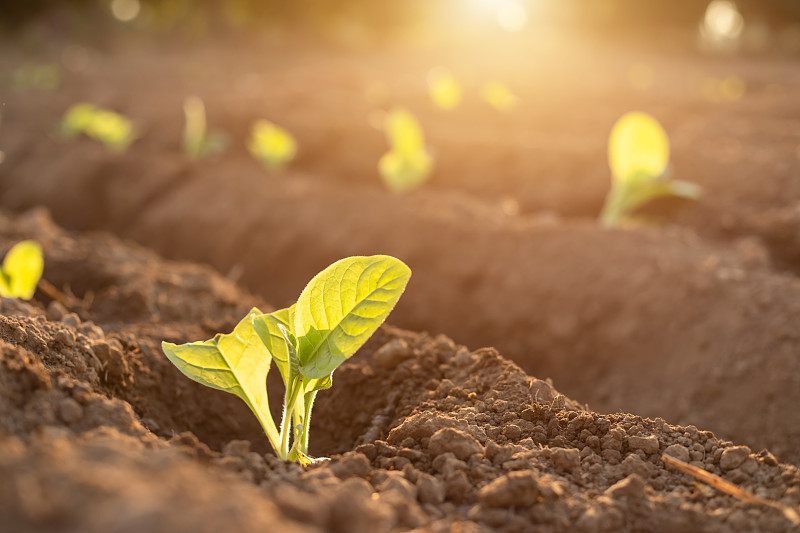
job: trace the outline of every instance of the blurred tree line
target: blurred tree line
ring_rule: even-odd
[[[357,25],[377,36],[413,25],[425,24],[427,18],[432,12],[447,9],[463,9],[465,4],[477,2],[481,0],[134,0],[140,2],[143,21],[155,28],[170,29],[177,26],[192,27],[204,31],[226,28],[262,27],[266,24],[295,25],[316,28],[340,24]],[[710,0],[520,0],[524,3],[539,4],[539,11],[547,14],[548,22],[568,26],[572,25],[600,29],[613,29],[654,24],[661,26],[695,28]],[[107,12],[111,0],[0,0],[0,23],[9,28],[17,27],[27,21],[55,10],[76,9],[91,13]],[[746,17],[754,17],[774,25],[800,23],[800,0],[736,0],[736,4]]]

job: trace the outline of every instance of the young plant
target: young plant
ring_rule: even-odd
[[[491,81],[484,84],[481,90],[481,94],[484,100],[491,106],[497,110],[503,112],[510,111],[517,103],[518,97],[511,92],[506,85],[496,81]]]
[[[643,112],[629,112],[621,117],[614,125],[610,135],[608,149],[609,164],[612,172],[612,187],[607,196],[600,217],[601,222],[607,226],[617,225],[620,221],[631,216],[637,209],[654,199],[662,197],[676,197],[695,200],[701,195],[701,188],[694,183],[669,179],[668,170],[670,148],[667,134],[655,118]]]
[[[102,143],[110,150],[117,152],[124,152],[137,136],[130,120],[115,112],[86,103],[81,103],[73,106],[66,112],[61,125],[62,135],[68,138],[72,138],[82,133]]]
[[[430,97],[435,106],[443,110],[452,110],[459,106],[462,100],[462,88],[453,74],[448,70],[442,67],[437,67],[430,70],[427,76],[428,85]]]
[[[40,245],[31,239],[15,244],[5,256],[0,272],[0,296],[11,298],[32,299],[39,281],[43,272],[44,262]]]
[[[315,276],[304,289],[296,303],[288,308],[265,314],[254,308],[229,334],[218,334],[213,339],[180,345],[163,342],[162,347],[168,359],[186,376],[202,384],[237,395],[248,405],[258,419],[278,457],[307,464],[312,461],[308,456],[309,430],[313,405],[318,391],[331,387],[333,371],[359,349],[387,317],[404,291],[411,274],[410,269],[396,258],[381,255],[366,257],[350,257],[336,262]],[[280,372],[285,389],[282,419],[279,427],[275,424],[270,412],[266,387],[266,377],[273,362]]]
[[[13,71],[13,89],[18,92],[25,92],[33,90],[44,91],[52,91],[58,88],[61,83],[62,76],[60,68],[55,64],[24,64]]]
[[[433,167],[433,159],[425,145],[424,135],[418,121],[407,111],[403,109],[395,109],[387,115],[384,125],[385,133],[390,146],[390,151],[383,155],[379,161],[379,171],[386,185],[395,192],[401,193],[414,189],[423,183],[428,177]]]
[[[266,120],[259,120],[254,125],[248,147],[253,156],[270,168],[274,170],[282,168],[294,159],[297,152],[297,144],[293,136],[286,130]]]
[[[184,102],[185,124],[183,138],[183,144],[184,152],[192,159],[198,159],[221,152],[225,149],[227,138],[222,132],[207,132],[206,115],[204,103],[200,98],[192,96],[187,98]]]

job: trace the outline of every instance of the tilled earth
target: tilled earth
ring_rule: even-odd
[[[308,469],[281,461],[265,448],[266,440],[246,406],[235,397],[202,387],[184,378],[160,353],[160,340],[189,341],[230,329],[254,304],[267,311],[271,307],[206,267],[162,260],[150,251],[103,234],[71,234],[57,228],[41,210],[18,217],[1,216],[0,249],[32,236],[43,242],[48,267],[44,277],[56,290],[40,291],[31,303],[3,299],[0,330],[0,531],[298,531],[378,532],[501,531],[795,531],[798,526],[774,508],[748,504],[718,492],[663,464],[664,453],[719,475],[761,496],[797,509],[800,504],[800,470],[769,453],[720,439],[709,431],[623,413],[600,415],[559,394],[550,382],[533,378],[489,347],[472,351],[443,336],[435,337],[384,326],[363,349],[336,372],[335,387],[320,394],[312,429],[311,454],[332,458]]]
[[[167,257],[208,263],[277,307],[293,302],[307,280],[331,262],[347,255],[385,253],[400,257],[415,275],[391,322],[407,329],[445,335],[466,346],[493,346],[532,375],[551,377],[565,394],[604,414],[620,410],[711,430],[721,437],[772,451],[783,461],[800,464],[800,329],[800,287],[798,283],[800,126],[796,97],[800,79],[790,57],[717,58],[543,36],[516,47],[428,52],[424,50],[344,50],[278,39],[197,42],[190,45],[136,38],[71,40],[39,37],[7,43],[0,58],[0,96],[5,104],[0,131],[0,205],[18,211],[45,204],[59,224],[72,229],[101,229],[138,241]],[[649,216],[666,215],[670,225],[607,230],[593,222],[609,185],[604,149],[610,125],[621,113],[635,108],[650,111],[664,123],[673,144],[673,176],[702,184],[704,198],[678,212],[673,205],[654,206]],[[436,172],[421,190],[400,198],[384,190],[374,165],[387,146],[374,122],[393,105],[405,105],[420,117],[436,160]],[[69,105],[86,100],[121,111],[133,119],[142,135],[125,154],[111,153],[87,138],[68,142],[57,135],[59,120]],[[225,129],[233,140],[226,154],[191,163],[180,149],[183,99],[193,93],[204,98],[211,129]],[[291,129],[300,144],[299,158],[283,172],[266,172],[244,150],[251,122],[265,116]],[[450,114],[432,108],[424,88],[427,68],[448,65],[465,82],[465,105]],[[61,87],[51,92],[14,90],[11,74],[18,65],[54,62],[64,66]],[[479,83],[493,77],[507,82],[521,97],[513,114],[501,115],[478,101]],[[709,102],[700,90],[704,83],[737,75],[747,88],[740,101]],[[116,274],[93,281],[78,265],[71,289],[81,298]],[[633,88],[627,76],[634,65],[649,67],[654,77],[649,89]],[[129,306],[110,307],[123,319],[143,306],[140,296],[121,293]],[[57,287],[67,275],[47,267]],[[519,68],[520,50],[525,50],[526,68]]]

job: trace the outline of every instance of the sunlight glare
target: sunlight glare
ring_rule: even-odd
[[[113,16],[118,20],[122,22],[129,22],[136,18],[139,14],[141,6],[139,0],[112,0],[110,7]]]
[[[707,6],[703,24],[703,34],[709,39],[715,41],[733,41],[737,39],[741,36],[744,29],[744,18],[733,1],[729,0],[714,0]]]
[[[521,31],[527,25],[528,19],[528,12],[524,5],[518,0],[508,0],[501,5],[497,12],[497,21],[500,27],[505,31],[512,33]]]

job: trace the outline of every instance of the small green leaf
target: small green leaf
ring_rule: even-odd
[[[670,148],[667,134],[655,118],[646,113],[636,111],[627,113],[620,118],[614,125],[610,134],[608,149],[609,164],[615,180],[623,182],[631,180],[640,175],[645,175],[655,178],[660,177],[665,171],[669,163]]]
[[[437,67],[430,70],[427,77],[428,86],[431,99],[436,106],[444,110],[452,110],[460,105],[462,98],[462,90],[460,85],[454,75],[448,70],[442,67]]]
[[[378,166],[380,174],[389,188],[396,192],[405,192],[417,187],[427,179],[433,169],[433,159],[427,150],[421,126],[414,116],[404,109],[395,109],[387,115],[384,126],[386,135],[390,145],[390,151],[382,156]]]
[[[219,334],[210,340],[178,345],[166,342],[162,342],[162,348],[166,356],[184,375],[197,382],[210,387],[228,392],[241,398],[247,404],[257,417],[274,448],[278,449],[279,435],[269,410],[266,380],[272,358],[253,328],[253,318],[263,314],[254,307],[230,334]]]
[[[97,108],[93,104],[85,103],[80,103],[74,105],[68,109],[62,121],[61,128],[62,134],[66,137],[74,137],[86,131],[89,127],[95,115]]]
[[[189,157],[193,159],[199,158],[203,156],[206,148],[206,115],[204,103],[200,98],[192,96],[185,99],[183,107],[185,116],[185,122],[183,138],[183,144],[184,150]]]
[[[646,113],[638,112],[631,112],[626,114],[617,121],[611,131],[608,148],[609,162],[613,177],[611,189],[606,198],[600,218],[604,225],[613,226],[653,199],[668,196],[673,196],[691,199],[699,198],[701,191],[700,187],[693,183],[670,180],[667,172],[669,163],[669,143],[666,133],[656,119]]]
[[[133,125],[129,119],[115,112],[97,107],[87,103],[81,103],[73,106],[66,112],[61,124],[61,131],[64,136],[70,138],[82,133],[104,144],[108,149],[119,152],[126,150],[136,137]]]
[[[275,169],[283,167],[295,158],[297,151],[297,144],[293,136],[286,130],[266,120],[259,120],[254,125],[248,147],[253,156],[269,167]]]
[[[281,326],[289,330],[291,327],[291,315],[294,306],[291,308],[282,309],[272,313],[253,316],[253,326],[254,330],[274,360],[277,367],[286,386],[288,378],[289,360],[285,338],[283,334],[280,330]]]
[[[481,94],[484,100],[495,109],[502,112],[509,111],[517,104],[518,98],[502,83],[496,81],[492,81],[484,84],[481,90]]]
[[[31,240],[27,240],[16,244],[7,254],[0,269],[0,296],[14,298],[21,298],[27,300],[32,298],[42,274],[44,266],[41,246],[36,242]]]
[[[315,276],[301,293],[295,308],[293,330],[297,338],[301,374],[307,378],[322,379],[328,377],[343,362],[360,348],[386,318],[402,294],[410,278],[411,271],[404,263],[390,256],[378,255],[369,257],[350,257],[336,262]]]
[[[184,107],[185,121],[183,137],[183,144],[184,152],[192,159],[197,159],[224,151],[228,141],[227,135],[222,132],[207,132],[206,110],[203,102],[199,97],[191,96],[184,101]]]
[[[385,133],[392,150],[405,157],[412,156],[417,154],[425,149],[425,143],[423,131],[417,119],[408,111],[402,108],[398,108],[391,111],[386,117],[384,125]]]
[[[394,192],[403,193],[415,189],[426,181],[432,169],[433,161],[429,154],[425,150],[407,156],[395,151],[386,152],[379,162],[379,171],[386,185]]]

